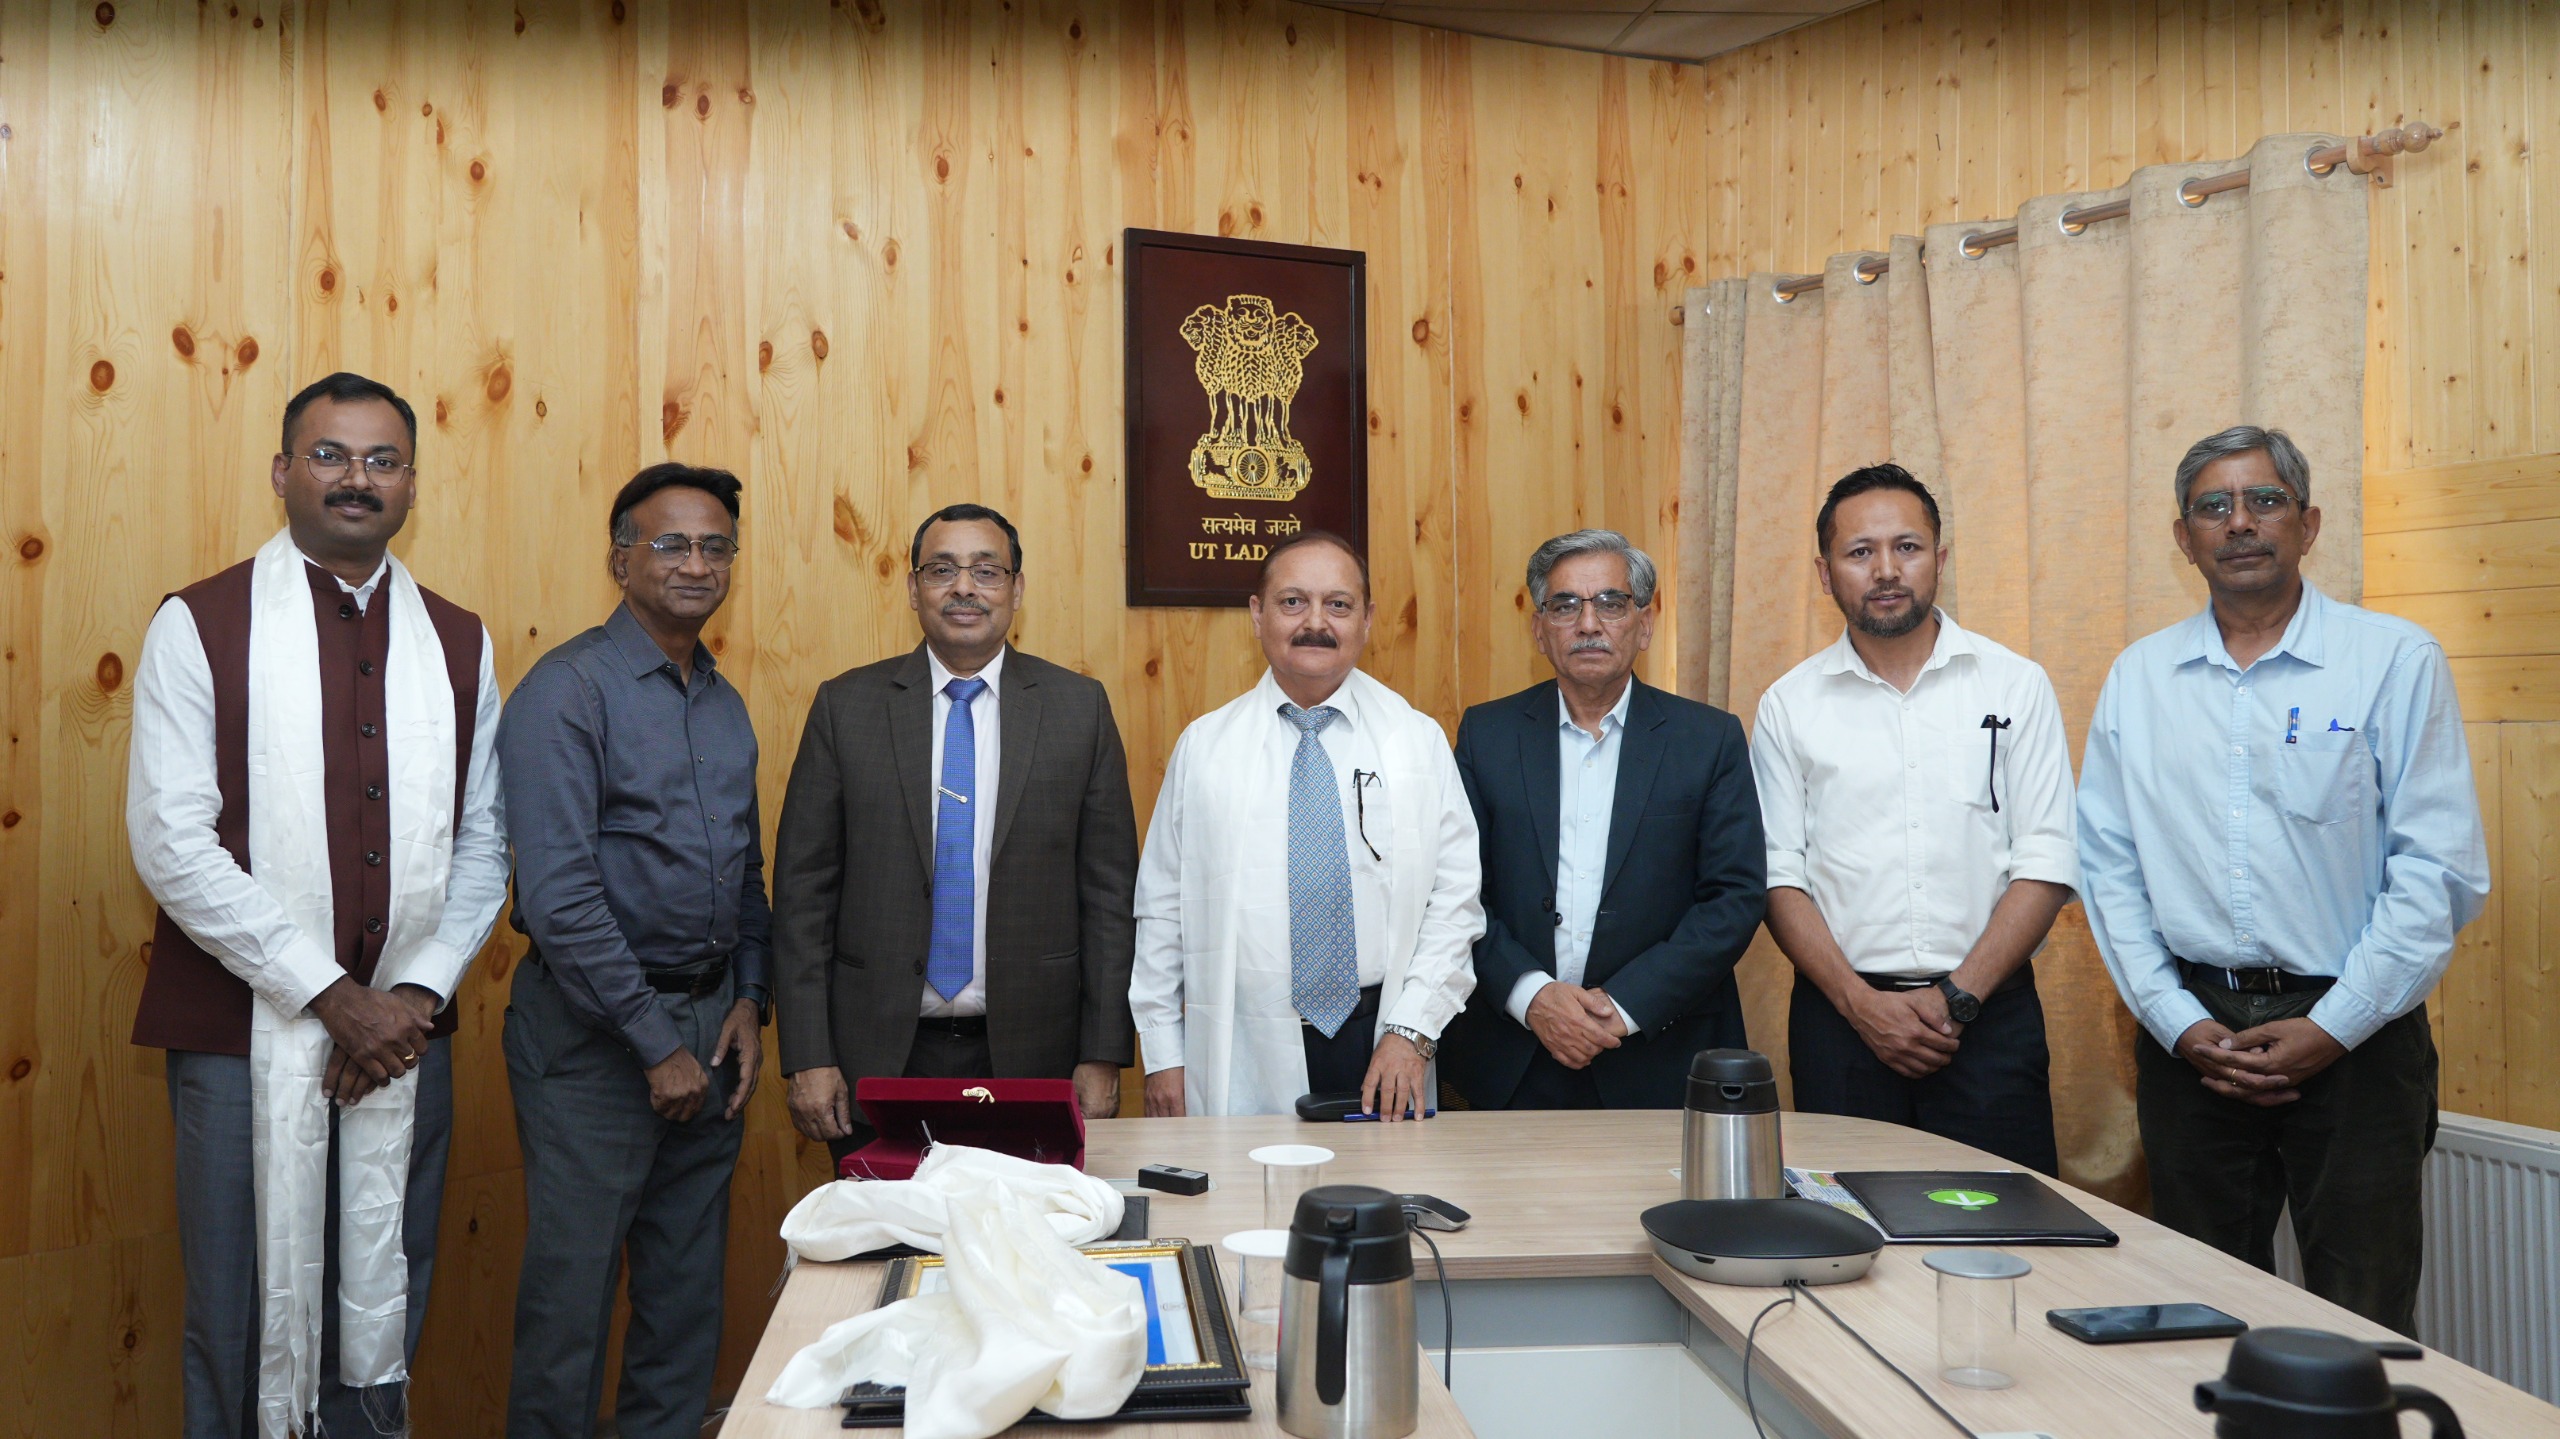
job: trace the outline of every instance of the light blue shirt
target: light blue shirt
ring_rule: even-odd
[[[2490,886],[2484,831],[2451,674],[2439,644],[2407,621],[2331,600],[2309,585],[2280,643],[2244,671],[2231,657],[2209,610],[2134,643],[2114,662],[2089,728],[2078,803],[2084,899],[2100,951],[2126,1004],[2165,1047],[2208,1014],[2181,982],[2171,956],[2230,969],[2275,966],[2296,974],[2338,978],[2308,1016],[2350,1049],[2421,1003],[2443,975],[2459,930],[2481,912]]]
[[[1576,724],[1559,690],[1559,835],[1555,906],[1562,920],[1555,931],[1555,975],[1534,972],[1523,976],[1505,1005],[1516,1021],[1525,1025],[1528,1005],[1547,983],[1560,982],[1582,988],[1602,892],[1623,735],[1634,687],[1631,679],[1614,706],[1602,719],[1597,738]],[[1621,1004],[1618,1016],[1631,1035],[1640,1028]]]

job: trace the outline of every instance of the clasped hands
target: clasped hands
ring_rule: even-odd
[[[418,985],[402,984],[380,991],[347,976],[335,981],[308,1002],[308,1011],[322,1022],[333,1043],[323,1082],[323,1095],[343,1106],[350,1106],[417,1067],[425,1057],[439,997]]]
[[[1615,1001],[1600,987],[1583,988],[1558,981],[1545,984],[1536,992],[1525,1011],[1526,1024],[1559,1064],[1576,1071],[1587,1067],[1601,1052],[1619,1047],[1628,1034]]]
[[[2309,1017],[2272,1021],[2237,1033],[2211,1019],[2198,1021],[2179,1036],[2174,1051],[2199,1072],[2203,1086],[2217,1095],[2266,1108],[2299,1100],[2301,1085],[2343,1057],[2347,1049]]]

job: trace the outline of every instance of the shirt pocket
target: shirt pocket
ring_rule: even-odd
[[[1997,731],[2000,741],[1995,762],[1991,736],[1994,732],[1978,729],[1957,731],[1944,745],[1937,778],[1942,793],[1970,818],[1976,810],[1985,818],[1993,811],[1995,784],[2003,810],[2008,805],[2009,751],[2013,731]],[[1922,750],[1924,766],[1930,763]]]
[[[2340,825],[2372,810],[2375,803],[2373,762],[2360,734],[2333,732],[2301,735],[2294,743],[2277,746],[2274,786],[2276,804],[2289,819],[2316,825]]]

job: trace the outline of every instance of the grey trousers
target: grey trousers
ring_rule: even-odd
[[[525,1171],[527,1230],[517,1298],[507,1432],[511,1439],[585,1439],[593,1432],[603,1397],[608,1334],[618,1279],[628,1261],[630,1309],[614,1415],[621,1439],[696,1439],[709,1406],[720,1342],[729,1187],[741,1145],[744,1121],[721,1118],[737,1074],[734,1061],[710,1070],[711,1090],[693,1121],[674,1124],[651,1110],[644,1068],[618,1037],[592,1028],[570,1011],[547,967],[534,962],[518,969],[505,1022],[504,1043]],[[726,984],[700,999],[656,995],[695,1058],[709,1057],[733,999]]]
[[[260,1319],[249,1061],[243,1056],[169,1050],[165,1066],[174,1123],[178,1221],[186,1290],[183,1355],[183,1432],[187,1439],[231,1439],[253,1432]],[[421,1063],[403,1240],[409,1271],[406,1350],[413,1361],[427,1308],[452,1124],[453,1096],[451,1041],[437,1040]],[[339,1382],[336,1305],[324,1304],[318,1402],[323,1431],[335,1439],[399,1433],[406,1427],[405,1389],[397,1384],[350,1390]],[[334,1295],[336,1280],[336,1171],[333,1154],[329,1177],[326,1291]]]

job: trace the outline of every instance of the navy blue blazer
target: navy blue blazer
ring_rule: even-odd
[[[1747,1044],[1733,970],[1761,923],[1766,907],[1765,853],[1760,811],[1743,729],[1733,715],[1635,681],[1621,747],[1602,889],[1583,983],[1603,986],[1645,1029],[1592,1062],[1602,1101],[1610,1107],[1677,1107],[1690,1058],[1698,1050]],[[1456,757],[1480,832],[1487,933],[1473,949],[1477,983],[1467,1007],[1443,1035],[1440,1071],[1475,1108],[1506,1108],[1540,1046],[1534,1034],[1510,1017],[1504,1005],[1523,974],[1554,971],[1560,799],[1558,686],[1552,681],[1466,711],[1456,740]]]

